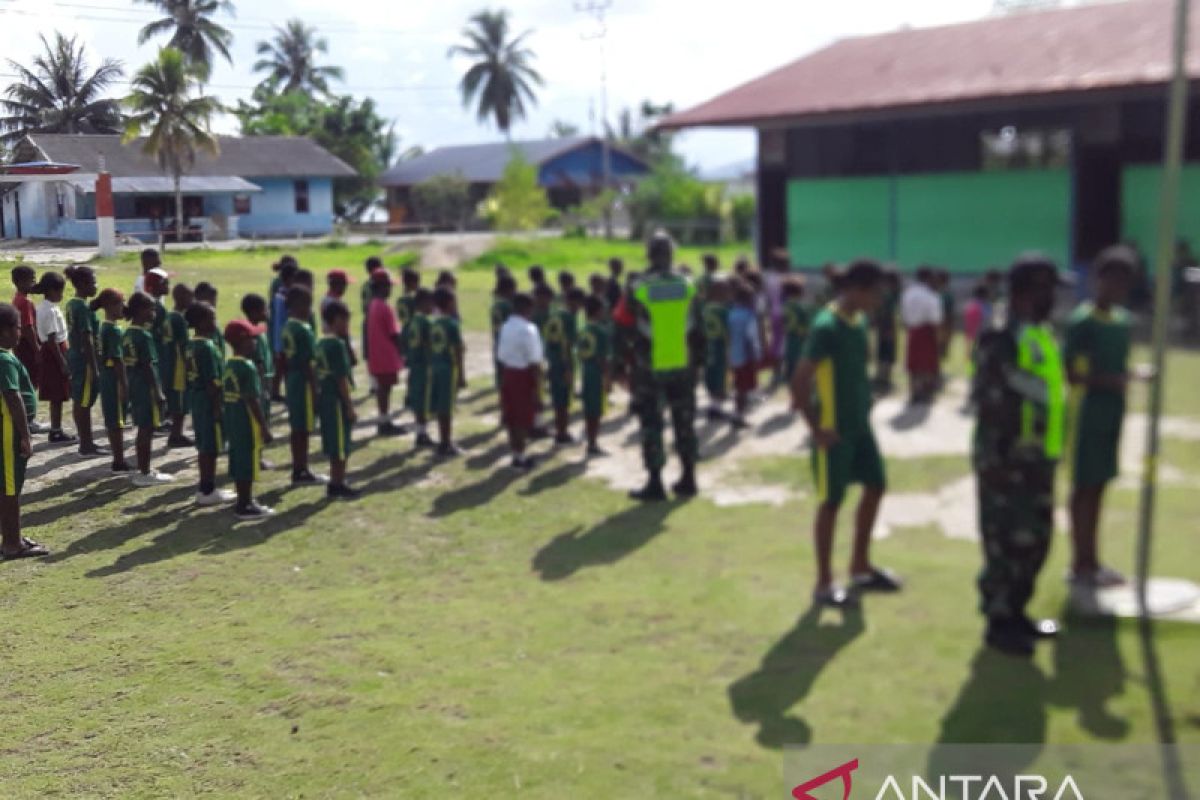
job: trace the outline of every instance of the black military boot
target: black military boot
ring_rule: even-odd
[[[695,469],[694,464],[685,464],[683,466],[683,470],[681,478],[672,486],[672,490],[677,497],[684,498],[694,498],[698,493],[698,488],[695,476]]]
[[[667,496],[662,480],[660,471],[652,471],[649,475],[647,482],[641,489],[632,491],[628,494],[630,498],[642,502],[658,502],[668,500]]]
[[[984,639],[988,646],[1007,655],[1024,658],[1031,658],[1034,652],[1034,638],[1018,620],[994,618],[988,621]]]

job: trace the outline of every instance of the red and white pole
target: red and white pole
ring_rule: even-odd
[[[110,257],[116,255],[115,219],[111,173],[101,172],[97,176],[96,183],[95,200],[99,256],[104,257]]]

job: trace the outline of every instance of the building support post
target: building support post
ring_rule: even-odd
[[[102,172],[97,176],[95,197],[98,251],[101,257],[111,257],[116,255],[115,220],[111,173]]]

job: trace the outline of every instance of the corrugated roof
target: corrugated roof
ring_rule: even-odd
[[[187,194],[240,194],[255,193],[263,191],[260,187],[240,177],[228,176],[216,176],[204,177],[187,175],[181,178],[181,190]],[[113,177],[112,182],[112,189],[115,194],[174,194],[174,183],[172,178],[161,176],[145,176],[143,177]],[[77,188],[86,193],[91,194],[95,192],[95,181],[90,181],[74,182]]]
[[[437,175],[458,174],[471,183],[494,183],[499,180],[515,149],[519,151],[528,162],[539,166],[561,154],[600,140],[595,137],[568,137],[561,138],[440,147],[415,158],[396,163],[380,177],[379,181],[382,186],[401,186],[415,184]]]
[[[198,152],[195,165],[188,173],[193,176],[210,177],[218,176],[259,177],[353,177],[356,173],[351,167],[308,138],[302,137],[270,136],[240,137],[218,136],[220,151],[216,158]],[[32,134],[16,148],[21,154],[26,142],[32,142],[45,160],[79,165],[85,171],[98,171],[102,158],[105,168],[115,177],[157,177],[163,174],[156,161],[142,152],[140,139],[125,146],[117,135]]]
[[[662,127],[675,128],[710,125],[742,125],[834,114],[1028,95],[1038,95],[1163,84],[1170,77],[1172,4],[1163,0],[1134,0],[1046,11],[1018,13],[955,25],[907,30],[840,41],[661,122]],[[1192,15],[1188,69],[1190,76],[1200,78],[1200,15]]]

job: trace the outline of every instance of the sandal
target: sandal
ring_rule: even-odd
[[[839,586],[834,585],[821,589],[815,590],[812,597],[814,605],[838,609],[853,609],[860,606],[856,595]]]
[[[896,592],[902,588],[902,581],[897,575],[889,570],[880,568],[872,568],[868,573],[858,573],[851,576],[851,584],[857,591]]]
[[[49,433],[48,437],[48,441],[55,444],[76,442],[77,438],[75,435],[68,434],[61,430],[54,430]]]
[[[44,557],[50,555],[50,551],[42,545],[34,543],[27,544],[28,540],[22,539],[22,549],[12,553],[0,552],[0,559],[6,561],[27,558],[31,558]]]

